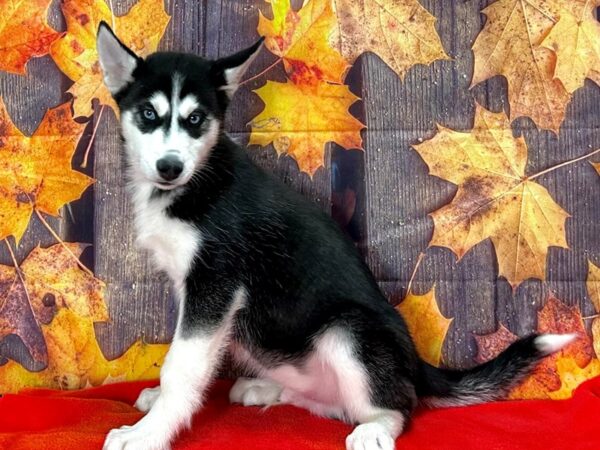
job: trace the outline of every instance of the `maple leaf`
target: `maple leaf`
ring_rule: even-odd
[[[343,56],[351,63],[363,52],[374,52],[393,70],[403,79],[409,68],[416,64],[427,64],[440,59],[450,59],[444,50],[435,28],[436,19],[416,0],[334,0],[339,23],[339,45]]]
[[[587,280],[586,284],[589,296],[595,308],[596,313],[600,316],[600,268],[596,266],[589,260],[589,266]],[[594,349],[597,357],[600,358],[600,317],[593,318],[592,327],[592,332]]]
[[[146,344],[138,341],[120,357],[111,361],[105,359],[96,339],[92,319],[79,317],[73,310],[62,308],[56,315],[50,324],[42,324],[42,330],[48,349],[48,366],[40,372],[29,372],[13,360],[0,367],[0,391],[5,392],[16,392],[25,387],[43,387],[57,389],[79,389],[90,385],[95,386],[107,381],[124,381],[136,379],[152,379],[158,377],[161,365],[168,348],[168,344]]]
[[[312,176],[318,168],[324,165],[324,147],[327,142],[335,142],[345,148],[363,148],[360,132],[364,125],[349,114],[348,109],[358,98],[350,92],[347,86],[318,82],[311,84],[296,84],[290,81],[283,83],[268,81],[264,86],[254,91],[265,104],[264,110],[250,122],[252,130],[248,144],[265,146],[272,143],[279,155],[286,153],[295,158],[300,169]]]
[[[438,307],[435,295],[435,287],[423,295],[417,295],[409,292],[405,299],[395,308],[403,317],[407,325],[416,347],[418,353],[421,358],[428,363],[437,367],[441,364],[442,349],[445,338],[450,325],[453,319],[448,319],[442,315]]]
[[[259,22],[257,30],[260,35],[265,36],[265,46],[273,53],[283,59],[284,65],[289,76],[295,82],[302,80],[309,82],[311,78],[341,83],[344,75],[349,66],[345,59],[330,44],[330,37],[335,32],[337,21],[331,5],[331,0],[308,0],[298,12],[291,9],[290,0],[270,0],[274,18],[270,21],[259,11]]]
[[[104,21],[113,25],[113,29],[122,42],[142,57],[155,51],[170,19],[165,11],[162,0],[141,0],[133,6],[126,15],[114,18],[105,0],[65,0],[61,7],[67,24],[67,33],[51,45],[50,54],[61,71],[75,83],[68,91],[74,96],[73,106],[75,117],[92,115],[92,99],[98,99],[100,103],[117,110],[111,95],[104,85],[96,48],[96,34],[100,22]]]
[[[548,398],[560,399],[570,397],[572,392],[580,383],[593,376],[600,374],[600,362],[595,358],[591,341],[586,333],[580,311],[577,306],[570,307],[564,304],[554,297],[550,297],[542,309],[538,313],[538,333],[576,333],[579,338],[560,351],[543,359],[530,376],[522,383],[511,391],[510,398],[515,399]]]
[[[74,311],[79,317],[88,317],[97,322],[109,320],[107,308],[104,299],[104,283],[80,268],[74,257],[78,258],[87,246],[83,244],[73,243],[55,244],[48,248],[35,247],[20,266],[30,296],[33,309],[36,317],[40,322],[49,323],[52,318],[51,311],[55,308],[68,308]]]
[[[458,185],[458,190],[451,203],[433,212],[434,230],[430,245],[448,247],[460,258],[475,245],[489,237],[494,245],[498,261],[500,275],[505,277],[514,288],[527,278],[544,278],[548,248],[554,246],[567,248],[565,233],[565,220],[569,216],[552,198],[546,189],[524,174],[527,158],[527,148],[524,138],[513,138],[508,118],[503,113],[497,114],[488,111],[477,105],[473,130],[467,133],[450,130],[439,126],[437,134],[430,140],[413,146],[429,166],[430,173]]]
[[[64,243],[45,248],[35,247],[20,266],[20,274],[11,266],[0,265],[0,300],[3,304],[0,308],[0,340],[10,333],[20,337],[34,360],[43,362],[47,361],[46,349],[40,329],[40,323],[49,323],[58,309],[69,308],[80,317],[98,321],[105,321],[109,318],[103,295],[104,284],[100,281],[80,268],[74,258],[79,257],[86,245],[74,243]]]
[[[24,136],[13,124],[0,97],[0,240],[11,235],[19,242],[29,222],[33,208],[51,215],[58,216],[60,208],[67,203],[79,198],[93,180],[89,177],[71,169],[71,160],[77,144],[85,126],[73,121],[68,103],[47,111],[37,129],[31,137]]]
[[[544,0],[498,0],[483,10],[487,18],[485,25],[473,45],[475,63],[472,86],[496,75],[503,75],[508,80],[508,96],[511,108],[511,117],[530,116],[538,126],[557,132],[564,117],[566,108],[571,96],[559,79],[554,79],[554,71],[556,64],[556,56],[554,52],[541,46],[543,41],[560,17],[557,2]]]
[[[4,266],[0,265],[0,340],[11,334],[19,336],[32,358],[36,361],[47,362],[47,358],[46,347],[38,323],[35,318],[31,307],[28,301],[28,294],[25,287],[12,267]]]
[[[598,173],[600,176],[600,162],[598,163],[591,163],[594,168]],[[598,83],[600,86],[600,77]]]
[[[510,345],[518,339],[518,336],[511,332],[501,323],[498,330],[492,333],[484,335],[474,335],[478,351],[475,360],[478,364],[484,363],[496,357]]]
[[[0,70],[25,75],[25,65],[31,57],[44,55],[48,53],[51,44],[62,34],[49,27],[46,21],[47,13],[51,0],[32,0],[26,1],[0,0],[0,39]]]
[[[556,66],[554,73],[554,77],[559,79],[569,93],[573,93],[576,89],[584,85],[584,80],[594,71],[600,71],[600,25],[594,15],[595,2],[586,2],[582,5],[569,1],[559,12],[560,18],[548,35],[543,41],[541,45],[555,52],[557,57]],[[581,6],[576,9],[572,5]]]

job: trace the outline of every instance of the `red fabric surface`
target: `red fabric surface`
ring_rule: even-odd
[[[445,449],[475,450],[524,449],[583,450],[600,449],[600,377],[581,385],[572,399],[563,401],[534,401],[502,402],[461,408],[418,411],[407,431],[397,440],[397,448],[402,450]],[[75,392],[62,392],[43,390],[30,390],[17,395],[6,395],[0,399],[0,448],[15,450],[31,449],[40,450],[48,449],[73,450],[100,449],[105,435],[111,428],[136,422],[142,415],[131,406],[142,388],[155,385],[157,382],[137,382],[109,385]],[[173,446],[173,450],[233,449],[252,450],[343,450],[346,436],[352,428],[337,421],[314,417],[304,410],[284,405],[266,409],[228,405],[228,392],[231,382],[219,380],[211,390],[204,409],[196,415],[191,430],[183,433]]]

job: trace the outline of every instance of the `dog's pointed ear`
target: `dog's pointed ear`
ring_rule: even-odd
[[[225,91],[230,99],[233,96],[244,74],[253,61],[261,50],[264,39],[262,36],[258,41],[251,46],[230,56],[213,61],[211,69],[214,82],[218,88]]]
[[[133,80],[133,72],[140,62],[140,58],[119,40],[106,22],[102,21],[99,26],[97,34],[97,49],[100,65],[102,69],[104,82],[111,94],[115,95]]]

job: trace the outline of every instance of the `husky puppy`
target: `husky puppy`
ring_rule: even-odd
[[[227,106],[242,76],[262,46],[261,41],[229,57],[211,61],[189,54],[159,52],[142,59],[120,42],[106,23],[100,25],[96,43],[105,83],[118,104],[129,185],[132,192],[138,241],[152,256],[157,266],[169,275],[175,287],[179,308],[175,336],[161,371],[160,387],[143,390],[135,405],[146,414],[138,423],[110,431],[103,446],[105,450],[167,449],[180,430],[189,425],[193,414],[202,406],[203,395],[215,375],[224,352],[230,351],[235,361],[251,370],[256,378],[239,378],[230,391],[230,401],[247,405],[291,404],[357,425],[345,441],[347,450],[392,450],[418,402],[447,406],[474,404],[503,398],[510,388],[523,379],[542,357],[560,349],[575,337],[571,335],[533,335],[515,343],[494,360],[472,369],[459,371],[434,368],[419,359],[403,319],[387,301],[353,243],[345,237],[331,219],[305,199],[255,166],[243,150],[226,135],[222,127]]]

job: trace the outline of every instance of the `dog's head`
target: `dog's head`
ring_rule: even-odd
[[[97,49],[105,83],[118,104],[121,114],[121,127],[128,159],[134,180],[150,182],[159,189],[168,190],[184,185],[203,164],[216,144],[227,105],[244,73],[260,49],[262,40],[232,56],[212,61],[188,54],[164,52],[155,53],[144,59],[139,57],[118,39],[107,24],[102,22],[98,28]]]

